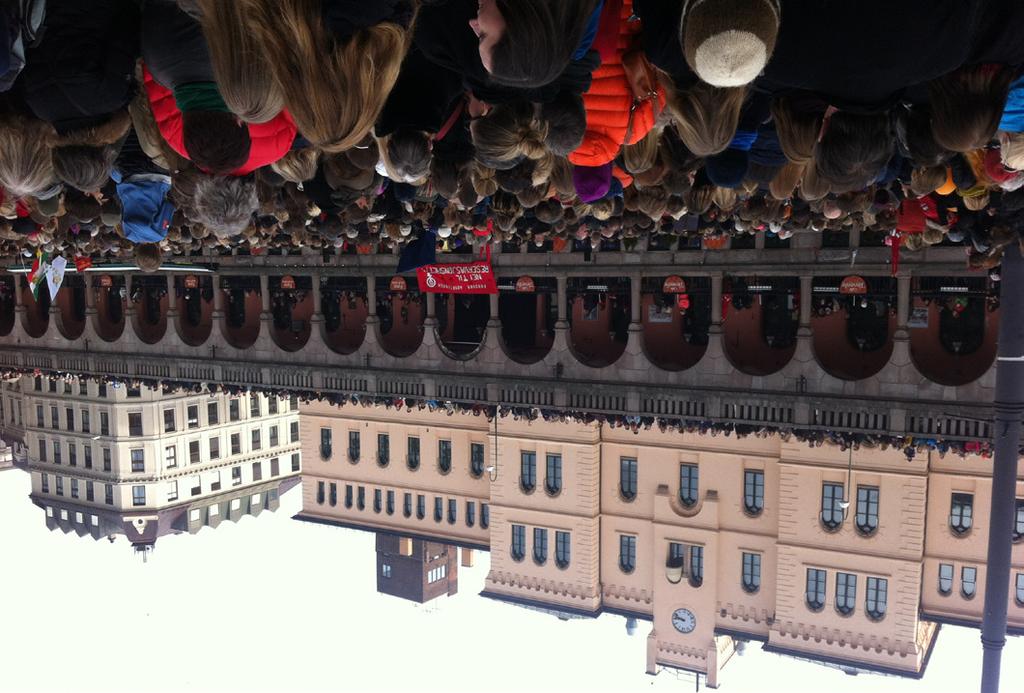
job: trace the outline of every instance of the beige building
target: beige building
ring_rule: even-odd
[[[483,416],[351,406],[340,408],[320,403],[302,408],[303,510],[299,518],[473,548],[489,548],[492,560],[483,595],[517,604],[594,617],[604,611],[649,621],[647,672],[672,667],[704,674],[712,687],[738,643],[758,639],[767,649],[848,667],[917,677],[923,674],[941,622],[978,625],[982,614],[991,459],[924,456],[909,460],[898,450],[863,449],[849,453],[830,446],[810,447],[773,436],[743,438],[650,431],[636,433],[599,425],[516,421],[509,417],[490,425]],[[1011,632],[1024,633],[1024,546],[1014,545],[1009,610]],[[1024,473],[1018,475],[1016,537],[1024,536]]]
[[[277,397],[200,392],[165,392],[144,388],[108,385],[84,379],[58,379],[24,376],[21,381],[28,466],[32,479],[31,500],[45,511],[47,527],[98,539],[123,534],[136,548],[151,548],[159,536],[183,532],[194,533],[204,527],[278,508],[280,495],[298,483],[301,466],[297,404]]]

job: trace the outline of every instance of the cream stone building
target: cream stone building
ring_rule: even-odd
[[[31,500],[45,511],[48,528],[98,538],[124,534],[135,548],[150,549],[159,536],[181,532],[196,533],[200,528],[278,508],[280,494],[298,484],[301,462],[297,405],[291,401],[268,396],[172,392],[103,384],[85,379],[57,379],[23,376],[21,381],[28,466],[32,479]]]
[[[618,429],[600,425],[502,419],[489,424],[483,415],[317,404],[302,407],[303,510],[299,518],[490,551],[491,561],[483,595],[521,605],[592,617],[605,612],[651,621],[646,667],[649,674],[667,666],[706,675],[711,687],[738,644],[757,639],[769,650],[856,669],[921,677],[942,623],[978,625],[982,614],[991,459],[930,455],[908,460],[900,451],[807,446],[775,436],[746,438]],[[1013,546],[1009,615],[1011,632],[1024,633],[1024,545]],[[1024,536],[1024,466],[1017,487],[1016,537]]]

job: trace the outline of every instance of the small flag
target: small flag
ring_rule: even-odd
[[[93,266],[93,262],[91,257],[83,256],[75,256],[74,261],[75,267],[78,272],[83,272],[87,269]]]
[[[64,278],[67,260],[61,256],[57,256],[53,260],[46,273],[46,278],[51,300],[55,300],[57,294],[62,284]]]
[[[49,266],[49,253],[37,249],[37,254],[28,276],[28,281],[34,298],[38,299],[38,293],[39,287],[44,280]]]

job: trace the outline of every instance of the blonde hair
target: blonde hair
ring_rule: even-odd
[[[718,88],[699,82],[683,91],[677,91],[672,87],[670,78],[663,77],[668,95],[668,107],[675,120],[677,131],[684,144],[695,155],[705,157],[724,151],[735,136],[747,91],[746,87],[730,88]]]
[[[800,197],[806,201],[813,201],[823,199],[830,191],[830,184],[825,178],[819,175],[816,166],[812,165],[808,165],[805,169],[799,191]]]
[[[294,183],[301,183],[315,178],[320,159],[320,151],[315,148],[308,147],[289,151],[279,160],[271,164],[271,169],[287,181]]]
[[[1009,169],[1017,171],[1024,170],[1024,133],[1015,133],[1000,131],[999,136],[1002,163]]]
[[[927,195],[933,192],[946,183],[947,177],[947,172],[945,166],[939,166],[924,168],[916,168],[912,170],[911,177],[910,189],[915,195],[919,197]]]
[[[56,133],[50,124],[32,117],[12,113],[0,117],[0,185],[16,197],[33,196],[45,191],[56,183],[56,178],[52,158],[52,143]]]
[[[222,98],[231,111],[247,122],[264,123],[276,117],[284,107],[284,97],[274,80],[263,50],[246,24],[240,0],[197,0],[201,13],[201,25],[209,47],[212,69]]]
[[[512,162],[521,157],[532,159],[542,159],[547,153],[545,142],[548,130],[548,124],[535,117],[533,105],[525,102],[514,103],[495,106],[487,116],[472,121],[470,129],[478,160],[486,164],[498,162]]]
[[[812,160],[823,120],[823,113],[810,111],[806,112],[796,109],[790,97],[781,96],[774,99],[771,104],[771,111],[781,148],[789,161],[798,164],[806,164]]]
[[[494,195],[498,189],[498,184],[495,175],[495,170],[490,168],[485,167],[475,162],[472,168],[472,181],[475,192],[481,197],[488,197]]]
[[[622,151],[623,166],[628,173],[636,175],[648,171],[656,165],[658,158],[661,133],[661,128],[654,128],[644,137],[634,144],[627,144],[623,146]]]
[[[738,195],[735,189],[726,188],[715,186],[712,195],[712,200],[715,206],[721,211],[726,212],[735,207],[738,201]]]
[[[371,130],[398,77],[401,65],[410,45],[413,28],[405,29],[394,23],[381,23],[361,30],[343,44],[337,43],[322,22],[320,0],[238,0],[245,7],[240,10],[253,37],[265,53],[267,62],[299,131],[315,146],[327,152],[342,152],[360,143]]]
[[[796,188],[804,174],[805,165],[791,162],[789,162],[777,172],[770,182],[769,187],[769,193],[774,199],[782,201],[791,198]]]

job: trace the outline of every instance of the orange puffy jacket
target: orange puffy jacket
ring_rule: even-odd
[[[583,96],[587,119],[587,128],[583,142],[569,157],[570,162],[579,166],[601,166],[614,160],[623,144],[633,144],[644,138],[654,126],[655,114],[652,100],[644,100],[633,114],[632,129],[630,133],[630,114],[634,101],[632,89],[622,62],[625,54],[639,44],[636,38],[641,29],[640,21],[629,21],[633,13],[633,0],[622,0],[617,25],[618,37],[611,55],[602,55],[602,62],[593,74],[591,87]],[[664,89],[658,84],[659,113],[665,106]],[[614,3],[607,3],[605,9],[614,11]],[[602,16],[602,31],[604,31],[606,18]]]

